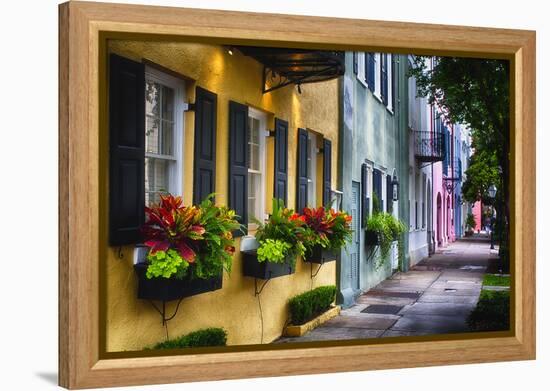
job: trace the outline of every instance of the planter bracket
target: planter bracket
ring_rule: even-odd
[[[156,311],[158,312],[162,319],[162,325],[165,326],[168,321],[173,319],[176,315],[179,309],[179,307],[183,298],[179,299],[174,312],[171,316],[167,318],[166,315],[166,301],[162,301],[162,309],[158,308],[156,304],[151,300],[149,300],[149,301]]]
[[[317,272],[313,273],[313,263],[310,263],[310,278],[312,279],[317,276],[317,275],[320,271],[324,263],[324,262],[320,264],[316,271]]]
[[[259,296],[271,278],[271,276],[263,282],[259,290],[258,289],[258,278],[254,278],[255,292],[255,296]]]

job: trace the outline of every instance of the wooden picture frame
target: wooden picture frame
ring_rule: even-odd
[[[380,369],[535,359],[535,37],[535,32],[528,31],[314,17],[82,2],[70,2],[59,5],[59,299],[59,385],[69,388],[133,385]],[[99,63],[106,39],[128,34],[175,40],[185,37],[200,41],[216,38],[217,42],[252,44],[268,43],[273,46],[295,45],[311,48],[351,49],[439,55],[454,55],[508,59],[511,63],[512,216],[511,233],[512,312],[512,332],[486,333],[470,340],[458,337],[403,339],[364,343],[248,351],[244,349],[222,353],[207,353],[173,356],[102,358],[99,351],[100,299],[98,231],[100,225],[98,213],[98,134],[100,113],[106,109],[100,99]]]

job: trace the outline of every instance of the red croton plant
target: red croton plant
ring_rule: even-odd
[[[169,195],[165,196],[161,195],[159,204],[144,208],[148,218],[146,222],[142,227],[142,232],[146,240],[144,244],[149,247],[152,254],[158,251],[166,251],[170,248],[175,249],[180,255],[184,259],[189,263],[193,263],[196,256],[192,241],[200,240],[204,239],[205,228],[200,223],[200,210],[194,206],[184,206],[182,197]]]
[[[306,237],[304,244],[308,249],[318,244],[325,248],[336,249],[342,248],[351,238],[352,233],[351,224],[352,217],[345,212],[332,209],[327,209],[323,207],[311,208],[305,207],[302,213],[307,230]]]

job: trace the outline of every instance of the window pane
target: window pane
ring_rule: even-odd
[[[254,219],[257,218],[257,212],[256,214],[257,206],[257,180],[259,175],[253,173],[249,173],[248,176],[248,219],[249,223],[254,223]]]
[[[258,171],[260,170],[259,153],[259,145],[257,144],[253,144],[250,146],[251,156],[251,166],[250,168]]]
[[[174,136],[174,132],[173,130],[174,126],[173,122],[169,121],[162,120],[162,143],[161,154],[168,155],[172,156],[174,154],[173,149],[174,139],[173,141]]]
[[[309,180],[308,181],[308,202],[309,206],[314,207],[316,206],[315,195],[315,186],[313,181]]]
[[[160,95],[160,85],[147,79],[146,84],[146,114],[157,116],[159,115]]]
[[[161,108],[162,115],[162,119],[173,121],[174,119],[174,89],[170,88],[163,85],[162,88],[162,110]]]
[[[146,118],[146,152],[150,153],[159,154],[159,132],[160,122],[157,118],[147,115]]]
[[[258,144],[259,142],[259,120],[255,118],[253,118],[252,121],[252,142]]]
[[[159,193],[168,191],[168,164],[167,160],[145,157],[145,182],[146,204],[149,205],[153,202],[157,202],[160,200]]]

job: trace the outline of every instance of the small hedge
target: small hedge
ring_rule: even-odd
[[[494,331],[509,330],[510,326],[510,295],[509,291],[498,291],[482,290],[477,305],[470,314],[467,320],[469,326],[472,331]]]
[[[336,296],[336,286],[332,285],[328,286],[322,286],[296,296],[289,300],[289,306],[292,324],[297,325],[303,324],[314,318],[318,315],[326,311],[334,301]]]
[[[227,334],[225,330],[221,328],[208,328],[195,331],[177,338],[156,344],[152,349],[173,349],[195,347],[202,347],[225,346],[227,339]]]

